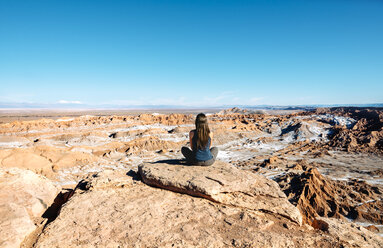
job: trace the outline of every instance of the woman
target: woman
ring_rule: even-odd
[[[195,122],[196,129],[189,132],[190,144],[191,150],[187,147],[182,147],[181,152],[182,152],[189,164],[204,166],[209,166],[214,163],[218,153],[218,148],[214,147],[210,149],[211,143],[213,137],[213,133],[209,129],[206,115],[202,113],[197,115]]]

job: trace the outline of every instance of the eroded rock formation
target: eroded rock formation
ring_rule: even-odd
[[[60,188],[56,186],[49,180],[28,170],[26,170],[15,168],[0,168],[0,247],[19,247],[23,240],[35,230],[43,221],[41,217],[45,211],[53,202],[56,196],[59,192]]]
[[[341,116],[347,116],[353,118],[355,122],[348,125],[341,123],[335,127],[331,136],[331,140],[329,144],[334,147],[346,149],[348,151],[356,151],[382,153],[383,151],[383,113],[382,109],[354,108],[333,108],[329,109],[319,109],[314,112],[318,114],[329,114]]]
[[[381,247],[383,242],[375,232],[381,235],[383,182],[382,163],[382,111],[378,109],[357,109],[337,108],[282,115],[275,115],[236,109],[208,115],[211,129],[214,133],[213,145],[219,147],[218,161],[211,167],[189,167],[173,164],[181,162],[180,146],[188,145],[188,133],[194,126],[194,116],[181,114],[150,114],[115,116],[85,116],[53,120],[19,121],[0,125],[0,170],[11,171],[17,167],[42,179],[33,172],[47,177],[55,183],[66,188],[54,200],[37,200],[30,201],[34,186],[18,186],[14,198],[7,197],[0,210],[2,216],[8,216],[5,223],[17,226],[16,234],[7,233],[7,237],[14,236],[17,244],[34,229],[37,234],[28,236],[24,247],[81,246],[150,246],[279,247]],[[350,219],[376,226],[365,229],[358,225],[350,223]],[[40,210],[34,216],[21,202],[25,202]],[[41,211],[51,205],[45,216],[51,222],[45,226]],[[8,180],[9,172],[0,175],[0,184]]]
[[[339,181],[335,181],[325,177],[319,173],[317,169],[310,168],[302,173],[297,173],[291,172],[278,178],[277,181],[292,203],[298,207],[302,214],[305,223],[313,224],[313,221],[318,217],[331,217],[343,219],[348,218],[355,219],[359,221],[369,221],[375,223],[383,223],[383,217],[381,211],[382,207],[381,190],[378,186],[372,186],[362,181],[355,180],[347,182]]]
[[[35,247],[65,247],[80,246],[93,247],[97,246],[106,247],[126,246],[131,247],[349,247],[356,247],[366,238],[371,246],[381,247],[383,239],[365,229],[359,229],[344,223],[325,220],[329,225],[329,231],[325,232],[316,230],[307,225],[301,226],[290,220],[272,212],[262,212],[229,204],[225,204],[199,197],[194,197],[188,194],[182,194],[155,187],[151,187],[141,182],[138,175],[131,171],[128,176],[125,171],[105,171],[89,177],[83,181],[72,198],[64,205],[57,219],[46,227],[35,244]],[[215,187],[203,178],[204,173],[200,172],[195,177],[194,181],[199,187],[206,186],[206,191],[222,188]],[[231,182],[225,187],[244,187],[243,182],[238,184]],[[174,179],[173,185],[186,186],[181,181]],[[198,166],[194,171],[207,169]],[[261,180],[257,186],[264,187]],[[267,202],[273,197],[262,199]],[[151,165],[146,165],[142,169],[147,169]],[[199,177],[203,182],[197,182]]]

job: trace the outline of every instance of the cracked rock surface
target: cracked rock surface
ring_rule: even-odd
[[[157,163],[153,164],[148,163],[141,165],[138,169],[143,181],[147,184],[155,186],[173,191],[201,197],[224,204],[258,211],[271,212],[286,217],[299,224],[302,224],[302,217],[298,209],[289,202],[286,196],[280,189],[277,183],[259,174],[251,173],[238,169],[227,163],[221,161],[217,161],[211,166],[206,167],[196,166],[187,166],[180,164]]]
[[[354,244],[361,241],[367,230],[359,231],[355,228],[341,226],[342,230],[353,236],[353,245],[348,246],[347,240],[336,236],[329,232],[318,231],[307,225],[299,225],[292,221],[277,214],[262,212],[236,206],[223,204],[200,197],[196,197],[146,185],[137,178],[127,175],[126,171],[113,170],[98,173],[85,179],[75,193],[62,208],[59,216],[44,229],[34,247],[357,247]],[[371,244],[378,244],[383,240],[372,234],[367,237]],[[337,230],[339,223],[331,223],[331,230]]]

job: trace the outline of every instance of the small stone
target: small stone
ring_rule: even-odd
[[[379,233],[379,229],[374,225],[370,225],[365,228],[370,231],[375,233]]]
[[[246,213],[247,212],[242,212],[240,215],[240,219],[244,221],[247,220],[248,220],[249,217],[248,216]]]
[[[326,222],[320,219],[317,219],[316,217],[312,223],[312,227],[314,227],[316,229],[323,231],[328,231],[329,229],[329,224]]]

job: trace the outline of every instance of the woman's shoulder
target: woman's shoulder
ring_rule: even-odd
[[[189,134],[190,135],[194,135],[196,131],[195,129],[194,129],[190,131]]]

